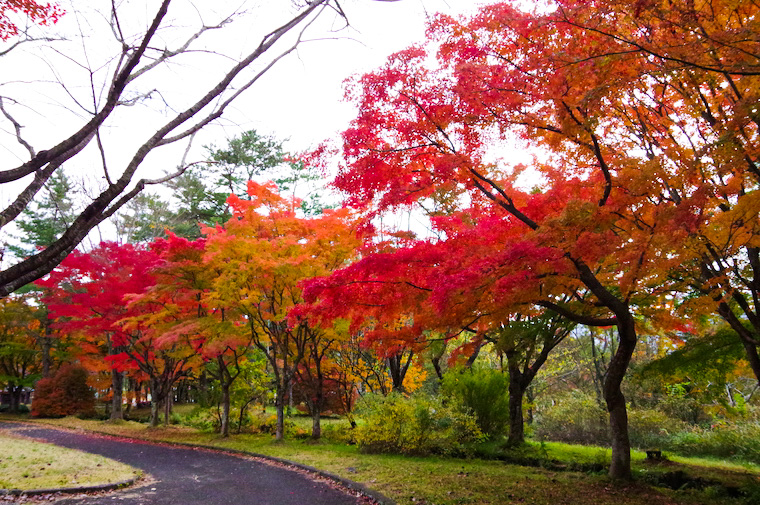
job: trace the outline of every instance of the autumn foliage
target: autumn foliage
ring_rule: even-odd
[[[394,54],[382,68],[355,79],[347,92],[359,111],[337,150],[343,161],[336,182],[350,205],[363,209],[368,220],[419,205],[429,216],[433,238],[382,249],[337,274],[309,285],[308,298],[318,309],[364,321],[369,340],[400,331],[410,344],[418,343],[428,322],[451,336],[464,331],[479,337],[508,324],[513,313],[536,314],[540,306],[580,324],[617,327],[619,345],[605,379],[604,393],[613,433],[612,477],[631,477],[625,401],[620,386],[644,326],[662,331],[678,329],[675,291],[696,293],[687,306],[695,312],[717,311],[744,337],[750,361],[757,361],[757,333],[748,336],[739,319],[756,320],[754,278],[758,263],[756,223],[757,147],[757,40],[755,36],[757,5],[714,1],[707,10],[692,2],[588,1],[561,0],[532,11],[510,2],[485,6],[469,18],[438,17],[430,24],[427,43]],[[358,300],[357,309],[345,307],[345,299]]]
[[[427,42],[392,55],[383,67],[353,80],[347,92],[359,111],[335,148],[323,147],[311,156],[325,165],[340,159],[335,183],[349,207],[304,218],[297,199],[283,197],[273,183],[249,182],[247,196],[229,196],[230,221],[203,229],[205,237],[193,242],[171,234],[143,249],[106,243],[90,254],[73,254],[49,279],[50,307],[61,328],[85,335],[83,349],[100,359],[108,346],[107,366],[116,371],[139,371],[152,382],[154,397],[168,398],[177,379],[204,369],[222,385],[225,417],[229,416],[230,390],[248,354],[254,349],[268,361],[278,408],[277,438],[283,437],[284,404],[292,386],[314,416],[316,434],[322,410],[349,411],[358,392],[407,392],[424,377],[420,357],[452,343],[451,363],[473,361],[486,341],[507,361],[511,442],[522,443],[522,397],[548,356],[577,325],[614,329],[608,368],[599,376],[599,396],[607,406],[612,446],[611,477],[631,477],[627,406],[622,384],[644,332],[676,335],[692,328],[682,319],[720,315],[740,339],[750,367],[760,380],[760,316],[760,255],[758,143],[760,78],[757,5],[741,2],[711,2],[709,13],[692,2],[559,0],[532,12],[511,3],[489,4],[465,19],[437,16],[429,26]],[[413,209],[426,218],[426,234],[383,227],[383,218]],[[483,431],[501,431],[506,420],[502,411],[497,422],[484,424]],[[500,375],[492,389],[505,389]],[[389,412],[410,406],[388,404]]]
[[[47,25],[57,22],[58,18],[63,14],[63,10],[59,6],[49,3],[44,4],[36,2],[35,0],[0,0],[0,40],[5,40],[18,34],[19,30],[19,23],[14,17],[14,15],[20,15],[25,16],[32,22],[42,25]]]
[[[61,417],[79,414],[89,416],[95,415],[95,403],[94,390],[87,384],[89,373],[83,366],[66,364],[62,366],[53,377],[39,380],[36,386],[31,412],[33,417]]]

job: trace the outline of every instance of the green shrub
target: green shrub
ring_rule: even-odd
[[[719,424],[707,428],[693,427],[669,437],[665,447],[669,450],[686,456],[707,456],[723,458],[731,458],[760,464],[760,423],[750,422],[740,422],[728,424]]]
[[[392,394],[387,397],[373,395],[362,399],[358,412],[364,421],[355,430],[356,441],[361,451],[372,453],[388,453],[412,455],[441,454],[454,454],[466,452],[467,444],[483,439],[475,419],[472,415],[455,406],[445,405],[438,399],[416,396],[407,398],[398,394]]]
[[[609,443],[608,422],[608,415],[605,408],[599,405],[592,396],[577,392],[557,398],[556,404],[537,413],[534,429],[535,437],[539,440],[549,440],[572,443],[603,445]]]
[[[667,446],[669,440],[672,435],[681,432],[687,428],[687,424],[678,419],[674,419],[663,412],[653,409],[635,409],[631,408],[628,412],[629,422],[629,435],[631,443],[633,446],[645,449],[652,448],[661,448]]]
[[[486,368],[481,369],[453,370],[446,373],[442,385],[442,393],[449,398],[453,399],[473,413],[480,429],[485,435],[502,435],[509,422],[509,413],[508,376],[497,370]]]
[[[17,411],[18,414],[25,414],[30,412],[29,406],[22,404],[18,406]],[[6,404],[2,404],[1,406],[0,404],[0,413],[6,413],[10,412],[10,405]]]
[[[345,422],[323,424],[322,429],[322,438],[329,441],[338,443],[351,445],[356,444],[356,440],[355,435],[356,431],[347,421]]]
[[[670,394],[662,399],[656,407],[663,412],[670,418],[677,419],[686,423],[693,424],[697,424],[711,421],[710,417],[705,411],[704,407],[697,399],[681,394]]]
[[[179,416],[179,420],[181,424],[195,428],[204,431],[210,431],[208,432],[218,431],[220,427],[220,423],[216,408],[213,408],[198,406],[185,416]],[[172,416],[172,423],[174,419],[174,413]]]

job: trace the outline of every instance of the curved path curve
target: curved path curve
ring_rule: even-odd
[[[323,482],[316,482],[295,471],[263,463],[250,459],[212,450],[179,447],[56,429],[24,424],[0,422],[0,428],[17,432],[21,435],[63,446],[101,455],[120,461],[142,470],[155,480],[148,485],[112,492],[107,495],[70,498],[55,502],[60,504],[85,505],[228,505],[352,505],[367,503],[367,498],[352,496]]]

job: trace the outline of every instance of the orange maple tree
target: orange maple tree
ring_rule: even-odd
[[[155,257],[149,272],[152,282],[146,289],[125,295],[124,301],[129,312],[116,323],[128,338],[118,358],[140,370],[150,382],[151,398],[151,426],[157,426],[159,419],[159,408],[163,407],[164,423],[168,425],[171,408],[173,389],[178,380],[191,375],[201,364],[207,332],[196,323],[205,315],[205,308],[201,301],[201,295],[208,282],[200,260],[203,254],[205,243],[203,239],[192,241],[171,234],[165,239],[156,239],[150,245],[150,253]]]
[[[303,299],[300,283],[305,279],[326,274],[344,265],[354,256],[359,240],[352,226],[351,214],[346,210],[327,210],[319,216],[308,218],[298,215],[299,201],[294,198],[285,198],[279,195],[274,183],[260,184],[249,181],[247,201],[232,194],[228,200],[233,216],[223,227],[207,228],[206,265],[215,272],[212,287],[204,297],[204,302],[219,311],[223,310],[239,334],[246,335],[268,360],[275,378],[277,416],[276,439],[282,439],[284,431],[284,409],[290,385],[302,360],[308,355],[313,368],[325,357],[324,348],[343,336],[330,322],[310,320],[294,309]],[[319,421],[317,408],[315,414],[315,427]]]
[[[598,2],[598,16],[576,14],[559,18],[574,29],[595,33],[616,47],[641,56],[647,63],[648,93],[625,100],[623,96],[610,104],[614,115],[627,120],[624,131],[648,160],[646,171],[628,180],[648,196],[649,204],[669,207],[672,214],[690,220],[689,235],[678,252],[680,261],[675,273],[691,296],[681,309],[686,316],[712,311],[717,312],[739,336],[751,368],[760,384],[760,315],[757,301],[760,297],[760,240],[757,216],[760,205],[756,188],[760,182],[757,105],[760,100],[760,41],[757,36],[759,7],[751,2],[718,1],[707,4],[696,2]]]
[[[541,306],[579,323],[616,326],[619,343],[604,382],[604,395],[610,417],[613,451],[610,476],[630,478],[630,453],[625,402],[620,386],[638,341],[636,317],[661,328],[680,324],[671,311],[683,291],[697,288],[729,309],[736,307],[737,324],[757,317],[749,310],[756,262],[756,113],[756,41],[751,35],[755,7],[720,1],[704,12],[688,2],[604,2],[559,0],[530,13],[506,2],[483,7],[469,19],[438,18],[430,25],[428,45],[396,53],[383,68],[357,79],[348,94],[359,106],[359,114],[343,135],[343,165],[336,182],[351,204],[365,209],[369,218],[403,207],[435,204],[433,226],[439,238],[367,259],[325,283],[313,284],[313,297],[338,302],[326,291],[360,284],[362,293],[384,307],[409,305],[410,297],[429,298],[437,316],[455,314],[450,327],[472,327],[478,334],[514,312]],[[510,140],[533,154],[533,162],[523,165],[508,161]],[[413,319],[419,335],[426,316],[416,311]],[[523,181],[527,175],[537,180],[534,192]]]

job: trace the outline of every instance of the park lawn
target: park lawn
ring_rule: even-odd
[[[0,489],[16,489],[23,490],[67,488],[117,483],[139,476],[139,472],[128,465],[100,456],[21,438],[0,430]]]
[[[634,453],[634,470],[638,480],[633,483],[618,483],[610,481],[603,473],[592,474],[570,471],[553,471],[542,468],[513,465],[498,461],[436,457],[419,458],[391,455],[362,454],[353,446],[325,442],[315,443],[293,440],[275,444],[271,436],[242,434],[223,439],[215,434],[178,426],[151,428],[136,422],[107,423],[70,417],[56,420],[44,420],[49,424],[159,441],[196,444],[240,450],[282,458],[317,468],[363,484],[382,493],[402,505],[460,505],[464,504],[481,505],[509,504],[584,505],[590,503],[605,505],[742,505],[752,501],[731,497],[718,485],[704,490],[690,489],[674,490],[646,485],[654,475],[671,472],[685,472],[691,476],[713,479],[740,487],[749,485],[760,491],[758,468],[727,464],[717,465],[705,460],[671,461],[661,467],[646,464],[643,454]],[[551,459],[572,462],[598,461],[606,457],[606,449],[548,443],[539,446]]]

